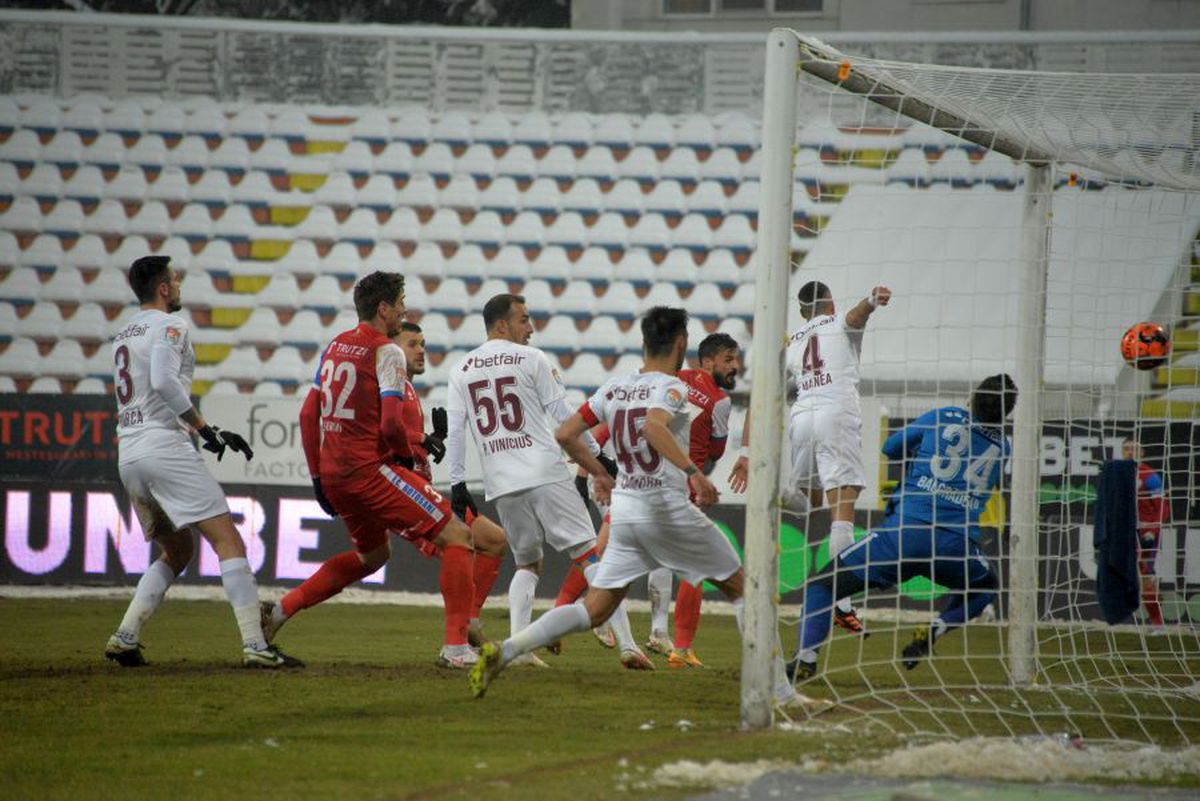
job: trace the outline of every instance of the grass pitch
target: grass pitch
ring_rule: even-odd
[[[602,649],[589,634],[570,638],[562,657],[545,656],[551,670],[513,669],[500,678],[481,702],[470,698],[464,674],[434,667],[443,617],[437,608],[332,604],[306,611],[281,634],[280,644],[310,664],[306,670],[272,673],[238,668],[240,645],[232,617],[225,603],[167,601],[143,632],[151,667],[125,670],[102,660],[103,645],[124,611],[123,600],[0,600],[5,642],[0,651],[0,795],[7,799],[169,798],[173,800],[264,797],[290,799],[544,798],[607,799],[626,790],[654,798],[682,798],[688,791],[675,788],[636,789],[659,765],[683,760],[819,760],[832,764],[902,745],[898,736],[872,727],[832,735],[825,726],[800,731],[738,732],[740,646],[731,616],[706,615],[696,644],[706,670],[672,671],[664,667],[652,674],[623,671],[614,652]],[[485,625],[494,635],[507,631],[506,611],[485,611]],[[833,724],[851,722],[854,715],[837,711],[821,718]],[[643,639],[649,625],[645,615],[632,615],[635,630]]]

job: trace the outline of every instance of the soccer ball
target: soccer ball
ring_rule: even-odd
[[[1171,345],[1168,335],[1162,326],[1153,322],[1141,322],[1130,327],[1122,337],[1120,348],[1122,356],[1130,366],[1140,370],[1148,370],[1153,369],[1165,363],[1170,353]]]

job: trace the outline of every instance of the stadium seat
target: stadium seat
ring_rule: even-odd
[[[566,315],[559,314],[551,317],[544,328],[536,333],[536,346],[551,353],[558,354],[573,354],[580,350],[581,337],[573,319]]]
[[[670,152],[666,160],[659,165],[658,174],[661,179],[672,179],[678,181],[685,187],[692,187],[698,182],[701,176],[700,164],[694,151],[689,148],[676,148]]]
[[[282,340],[282,331],[278,318],[274,309],[266,307],[259,307],[254,309],[244,323],[233,332],[234,345],[248,345],[274,348],[280,345]]]
[[[288,205],[286,193],[281,192],[274,187],[268,174],[262,171],[254,170],[245,174],[241,181],[231,187],[231,202],[245,205],[254,208],[260,208],[278,205]]]
[[[166,165],[181,167],[190,174],[198,173],[207,169],[209,164],[209,152],[205,138],[192,134],[183,137],[176,146],[167,150],[166,157]]]
[[[322,314],[336,314],[341,308],[352,308],[352,302],[346,292],[342,290],[337,279],[330,275],[318,275],[309,286],[299,292],[299,304],[302,308],[311,309]],[[185,305],[187,299],[185,294]]]
[[[546,230],[540,215],[533,211],[523,211],[518,213],[512,222],[503,228],[502,234],[506,243],[515,244],[523,248],[532,249],[540,248],[545,240]]]
[[[237,396],[241,394],[237,383],[231,380],[225,379],[221,379],[213,382],[205,394],[205,397],[228,397]]]
[[[753,218],[757,217],[760,201],[760,182],[756,180],[746,180],[741,183],[735,192],[728,200],[726,208],[727,214],[734,215],[742,215]],[[794,189],[793,194],[793,204],[802,199]]]
[[[727,334],[733,337],[739,344],[744,351],[748,351],[752,338],[746,321],[739,317],[728,317],[719,323],[717,328],[718,332]]]
[[[643,211],[659,214],[669,220],[677,220],[682,216],[686,201],[680,181],[664,178],[657,183],[649,194],[645,196],[643,203]]]
[[[468,242],[459,247],[451,257],[445,259],[440,271],[443,276],[449,278],[458,278],[468,283],[479,283],[484,277],[484,266],[486,259],[480,245]],[[470,239],[469,226],[464,231],[464,239]]]
[[[211,234],[214,238],[230,243],[242,243],[247,242],[258,237],[260,232],[259,227],[253,217],[250,206],[237,203],[227,207],[221,217],[212,224]]]
[[[124,142],[117,133],[109,131],[102,133],[85,148],[82,154],[82,164],[93,165],[105,171],[112,171],[118,169],[125,161],[127,154],[127,149]]]
[[[365,208],[357,208],[343,221],[339,224],[337,235],[339,241],[351,243],[360,248],[365,248],[373,246],[379,237],[379,226],[375,212]]]
[[[355,259],[352,265],[345,265],[336,272],[349,276],[349,266],[354,266],[356,275],[363,275],[378,271],[397,271],[402,269],[405,264],[405,260],[399,248],[393,241],[379,241],[368,256],[360,258],[355,248]],[[322,260],[322,272],[331,273],[335,264],[332,260],[335,256],[335,251],[340,255],[349,256],[349,251],[345,249],[339,250],[336,245]],[[427,256],[429,252],[436,252],[440,258],[440,250],[434,245],[425,245],[429,249],[421,253]]]
[[[726,249],[710,250],[700,270],[700,277],[702,281],[711,282],[724,289],[734,289],[742,283],[753,283],[755,277],[753,271],[749,267],[739,268],[731,252]]]
[[[391,136],[391,123],[383,109],[372,108],[362,110],[351,125],[349,133],[352,145],[356,141],[360,141],[372,148],[377,150],[384,147],[388,142]]]
[[[140,101],[135,98],[127,98],[117,102],[105,112],[103,126],[106,131],[112,132],[125,139],[134,139],[142,135],[145,131],[145,112]]]
[[[597,181],[593,178],[580,178],[574,182],[569,190],[560,197],[560,210],[565,211],[572,211],[584,215],[592,215],[600,213],[606,207],[606,197],[601,191]],[[616,183],[612,191],[615,191],[620,182]],[[640,213],[640,197],[639,202],[637,213]]]
[[[60,240],[57,235],[46,233],[35,236],[33,241],[25,250],[16,252],[14,261],[17,266],[27,267],[43,271],[47,273],[57,268],[64,261],[64,252]]]
[[[493,180],[479,195],[478,206],[481,210],[493,211],[499,214],[514,214],[522,202],[521,195],[513,178],[506,175],[501,175]]]
[[[538,177],[520,197],[521,208],[542,215],[556,215],[559,211],[563,196],[554,180],[547,177]]]
[[[41,225],[41,230],[46,233],[56,235],[65,243],[72,243],[82,232],[84,214],[81,204],[74,200],[65,199],[57,202],[51,212],[43,217]]]
[[[696,265],[690,252],[684,249],[677,248],[671,250],[657,268],[655,276],[655,282],[668,282],[678,288],[690,288],[696,285],[701,279],[699,270]]]
[[[715,180],[726,186],[735,186],[741,181],[742,171],[742,165],[738,158],[737,151],[730,147],[720,147],[713,151],[709,158],[699,165],[699,177],[703,180]]]
[[[505,294],[509,292],[509,287],[507,282],[499,278],[487,278],[478,287],[473,294],[472,308],[481,310],[483,305],[489,299],[499,294]]]
[[[654,283],[646,297],[638,299],[637,316],[643,315],[650,309],[656,306],[680,307],[685,305],[678,291],[671,283]],[[687,304],[687,309],[691,312],[690,304]]]
[[[581,244],[598,246],[610,251],[622,251],[629,246],[630,232],[625,223],[623,216],[615,212],[606,212],[601,214],[591,229],[585,229],[580,236]],[[564,213],[556,222],[552,229],[558,226],[561,221],[573,213]]]
[[[465,112],[455,111],[450,111],[442,113],[432,126],[432,141],[436,143],[445,143],[452,147],[465,147],[472,141],[472,127],[470,118]]]
[[[224,209],[232,200],[232,189],[227,174],[218,170],[207,170],[191,188],[191,199],[215,209]]]
[[[562,144],[552,146],[537,164],[537,176],[561,182],[571,181],[575,179],[577,172],[577,161],[571,148]]]
[[[15,337],[0,355],[0,375],[18,378],[37,376],[41,371],[41,357],[36,343],[32,340],[20,337]]]
[[[4,187],[3,191],[11,194],[15,188],[18,194],[33,197],[41,204],[51,204],[55,202],[63,195],[64,185],[59,168],[52,164],[42,161],[35,164],[32,169],[23,180],[18,180],[15,170],[9,174],[13,182]],[[4,164],[11,170],[12,164]]]
[[[1011,159],[991,149],[985,151],[981,160],[974,166],[979,179],[1000,189],[1012,189],[1021,181],[1021,174],[1020,167]]]
[[[357,180],[364,179],[374,173],[374,157],[368,144],[362,141],[350,141],[343,150],[333,155],[331,165],[333,170],[343,172]]]
[[[50,135],[59,131],[62,123],[62,111],[55,99],[46,97],[40,97],[32,99],[21,113],[20,118],[24,126],[35,131],[40,135]]]
[[[540,320],[548,319],[555,310],[557,303],[550,286],[547,282],[535,279],[526,282],[520,294],[526,298],[527,306],[532,318]]]
[[[320,272],[321,258],[316,249],[314,244],[305,240],[294,240],[285,255],[274,261],[264,263],[274,271],[295,276],[311,276]]]
[[[266,111],[261,106],[250,105],[237,111],[228,121],[227,130],[229,137],[241,139],[244,143],[259,144],[263,142],[269,132],[271,123]]]
[[[475,181],[471,176],[459,174],[453,177],[446,186],[441,189],[438,196],[438,202],[439,206],[460,210],[475,210],[479,205],[479,191]]]
[[[323,183],[308,196],[313,203],[327,205],[333,207],[351,207],[355,205],[357,192],[353,178],[345,171],[334,170],[327,174]]]
[[[66,194],[79,200],[79,193],[94,192],[94,198],[106,197],[130,203],[142,203],[149,195],[150,186],[146,181],[144,172],[139,168],[131,166],[122,167],[113,177],[111,181],[105,184],[98,168],[93,165],[85,165],[76,171],[68,185]],[[182,191],[171,191],[171,197],[157,196],[153,199],[166,199],[177,202],[184,202],[187,197],[185,186]],[[162,173],[155,182],[155,189],[161,189],[160,184],[164,187],[169,185],[170,181],[164,184]],[[94,180],[100,181],[92,188],[86,188],[82,185]],[[78,190],[74,189],[77,182],[81,185]]]
[[[740,114],[732,114],[717,124],[714,140],[718,147],[727,146],[732,148],[741,155],[759,150],[760,144],[760,135],[758,126],[750,119]]]
[[[17,320],[16,325],[11,334],[39,341],[55,341],[60,337],[64,322],[62,315],[56,302],[40,301],[33,305],[25,317]],[[4,304],[10,309],[10,305]]]
[[[689,307],[689,316],[687,324],[688,341],[686,354],[692,358],[698,358],[698,353],[699,343],[706,337],[708,333],[703,321],[698,316],[692,315]]]
[[[219,141],[227,136],[229,125],[224,113],[219,105],[214,102],[207,102],[200,105],[195,105],[186,111],[185,130],[211,141]]]
[[[269,283],[259,291],[254,300],[266,307],[279,310],[292,311],[300,307],[301,291],[294,275],[289,272],[275,272],[270,277]]]
[[[339,311],[330,324],[324,328],[325,333],[322,339],[323,346],[329,342],[339,334],[355,329],[359,324],[358,317],[352,306]]]
[[[507,116],[499,112],[493,112],[483,115],[472,127],[472,137],[474,141],[482,143],[492,148],[501,148],[506,147],[513,142],[512,124]]]
[[[317,270],[319,274],[332,275],[342,280],[353,281],[360,275],[370,271],[366,269],[364,259],[360,256],[358,244],[353,241],[353,234],[363,234],[362,230],[347,227],[348,219],[339,228],[339,239],[350,241],[338,241],[320,260]],[[358,209],[351,217],[360,212],[365,213],[370,219],[370,224],[375,224],[374,217],[368,210]],[[393,270],[399,261],[397,250],[397,259],[393,263]],[[372,236],[369,241],[375,241]]]
[[[636,132],[629,116],[621,113],[610,113],[597,116],[592,131],[592,143],[615,150],[628,150],[634,146]]]
[[[440,244],[457,244],[464,239],[464,228],[458,215],[454,210],[447,208],[438,208],[430,219],[422,225],[418,233],[419,240],[429,242],[436,242]]]
[[[521,247],[514,245],[504,245],[497,252],[490,262],[484,262],[483,267],[484,272],[487,277],[500,278],[509,282],[523,282],[529,277],[530,269],[530,263]]]
[[[18,392],[18,385],[11,376],[0,374],[0,393],[11,394]]]
[[[100,271],[92,282],[84,285],[84,298],[89,301],[106,306],[125,306],[135,303],[135,297],[128,283],[127,277],[121,270],[114,267],[108,266]]]
[[[519,115],[515,124],[512,128],[512,143],[524,145],[534,149],[544,149],[549,147],[553,137],[553,127],[549,117],[542,111],[529,111]]]
[[[496,176],[507,176],[520,183],[531,181],[537,175],[538,163],[531,149],[525,145],[514,145],[507,150],[502,157],[497,160],[495,172]]]
[[[17,261],[17,255],[20,249],[17,238],[12,232],[0,228],[0,268],[5,268],[14,266]],[[0,269],[0,281],[5,273],[5,269]]]
[[[719,228],[714,233],[712,242],[713,248],[722,247],[727,248],[735,254],[748,254],[755,247],[756,237],[747,216],[733,214],[726,217]]]
[[[564,144],[577,150],[590,147],[593,142],[593,128],[591,120],[588,115],[578,112],[564,114],[552,123],[552,144]]]
[[[59,340],[48,354],[44,356],[38,366],[38,374],[70,379],[79,379],[85,375],[85,366],[90,361],[85,357],[81,344],[73,340]]]
[[[443,364],[455,364],[466,354],[461,352],[476,348],[486,340],[487,336],[482,314],[474,313],[465,316],[458,328],[451,332],[450,344],[455,351],[459,350],[460,354],[450,353]]]
[[[398,203],[398,194],[393,180],[390,176],[383,174],[373,174],[366,181],[355,193],[355,202],[358,206],[366,208],[376,212],[390,212]]]
[[[702,180],[690,196],[686,196],[684,208],[690,213],[698,213],[710,218],[720,218],[726,213],[727,205],[727,199],[722,186],[719,182],[712,180]]]
[[[545,230],[544,244],[560,246],[567,250],[580,249],[586,245],[589,237],[595,231],[589,232],[582,218],[578,213],[571,211],[565,211]]]
[[[556,245],[543,248],[534,260],[527,264],[527,278],[546,281],[553,287],[564,286],[573,278],[577,277],[577,266],[571,263],[564,248]]]
[[[388,143],[383,150],[374,157],[374,169],[376,173],[387,175],[396,180],[408,180],[414,171],[414,159],[410,145],[404,142],[394,141]]]
[[[451,341],[452,333],[445,316],[437,313],[427,313],[421,319],[420,324],[426,343],[426,350],[430,353],[440,354],[446,352]],[[427,372],[429,367],[427,363]]]
[[[604,287],[614,278],[614,266],[607,251],[599,246],[592,246],[585,249],[576,262],[570,266],[570,276],[575,279],[587,281],[594,287]]]
[[[16,332],[19,326],[19,320],[16,310],[16,306],[12,303],[3,299],[0,303],[0,344],[5,344],[10,343]]]
[[[605,356],[617,355],[624,350],[625,332],[621,331],[615,319],[609,316],[596,316],[587,328],[579,337],[579,350]]]
[[[187,174],[180,166],[169,166],[164,168],[152,182],[142,184],[145,186],[143,200],[160,201],[164,203],[186,203],[191,195],[191,187]],[[134,166],[123,168],[118,175],[132,173],[142,173],[141,168]],[[125,179],[129,181],[136,189],[136,179]]]
[[[644,185],[651,184],[657,181],[659,177],[659,164],[653,150],[646,146],[639,146],[631,150],[627,157],[616,164],[616,176],[635,179]]]
[[[432,139],[432,126],[427,112],[421,107],[408,106],[400,109],[392,122],[390,133],[391,138],[412,146],[425,147]]]
[[[251,396],[257,398],[269,398],[276,399],[290,397],[285,390],[285,386],[292,387],[291,383],[272,381],[257,381],[251,391]],[[312,382],[312,376],[306,373],[295,385],[302,390]],[[306,366],[311,367],[315,370],[316,364]]]
[[[303,238],[318,242],[325,241],[332,242],[338,239],[338,222],[332,209],[323,205],[314,205],[310,209],[305,219],[291,229],[292,235],[297,238]]]
[[[417,214],[410,208],[401,206],[392,213],[387,222],[380,226],[379,239],[400,242],[416,242],[421,232],[421,224]]]
[[[402,188],[398,190],[396,199],[397,205],[420,209],[432,209],[438,206],[439,193],[436,182],[432,176],[421,174],[410,178]]]
[[[655,281],[656,266],[646,249],[638,248],[626,251],[614,269],[614,276],[617,280],[629,282],[639,288],[648,287]]]
[[[640,301],[635,292],[632,284],[622,280],[612,281],[604,293],[596,298],[595,304],[596,314],[610,316],[620,320],[632,320],[638,313]]]
[[[672,232],[661,214],[647,212],[638,221],[628,234],[629,247],[641,247],[653,252],[665,251],[671,247]]]
[[[262,377],[269,381],[275,381],[285,386],[296,386],[300,384],[306,384],[311,381],[317,367],[316,361],[309,362],[304,359],[297,348],[285,345],[277,348],[264,363],[262,369]]]
[[[237,383],[253,383],[264,376],[264,365],[253,346],[234,347],[230,352],[216,367],[216,372],[221,378]]]
[[[211,238],[213,233],[213,221],[206,206],[201,203],[189,203],[184,206],[179,215],[170,224],[170,230],[173,235],[181,236],[191,242],[205,242]]]
[[[921,150],[913,148],[904,148],[894,162],[885,169],[886,181],[890,183],[895,182],[903,183],[915,187],[927,186],[931,178],[931,168],[924,154]]]
[[[6,161],[0,161],[0,203],[9,203],[16,194],[21,194],[21,181],[18,170],[13,164]]]
[[[449,145],[444,142],[435,142],[427,147],[421,153],[413,159],[413,175],[427,175],[438,181],[446,181],[454,174],[456,167],[456,161]]]
[[[596,295],[591,284],[583,280],[572,280],[566,286],[562,294],[556,299],[555,310],[559,314],[565,314],[577,320],[589,320],[594,316]]]
[[[937,161],[930,165],[929,174],[931,183],[948,183],[954,188],[965,188],[973,184],[977,181],[975,166],[970,160],[966,150],[956,147],[945,150]]]
[[[681,121],[675,132],[675,146],[690,148],[699,155],[706,154],[714,148],[715,130],[710,118],[701,114],[693,114]]]
[[[28,388],[26,392],[30,394],[60,394],[64,391],[60,379],[54,377],[42,375],[33,380]]]
[[[753,321],[755,297],[755,285],[751,283],[742,283],[726,304],[725,315],[737,317],[747,322]]]
[[[64,254],[61,262],[62,266],[71,267],[86,270],[98,270],[106,264],[108,255],[102,240],[94,235],[86,234],[79,238],[74,246]]]
[[[497,172],[496,160],[489,146],[482,144],[471,144],[457,160],[455,167],[455,173],[469,175],[477,181],[490,181],[496,176]]]
[[[593,392],[610,377],[609,372],[604,366],[600,357],[594,353],[585,352],[580,354],[575,358],[570,367],[563,371],[563,381],[567,386],[576,388],[588,393]]]
[[[134,145],[127,150],[125,158],[125,163],[139,166],[148,171],[157,171],[167,164],[167,149],[162,137],[156,134],[146,134],[138,139]]]
[[[611,181],[618,177],[618,166],[609,147],[596,145],[589,147],[576,164],[576,177],[581,178],[592,178],[601,183]]]
[[[41,160],[42,147],[35,132],[27,128],[16,129],[5,141],[0,142],[0,161],[10,162],[22,170],[29,169]]]
[[[721,293],[720,288],[714,284],[702,282],[698,284],[684,302],[689,314],[702,320],[713,321],[725,318],[727,304]]]
[[[427,310],[444,314],[448,316],[456,316],[465,314],[472,310],[475,305],[468,291],[466,284],[460,279],[449,278],[442,281],[435,291],[430,294],[427,303]]]
[[[37,202],[33,197],[19,196],[14,199],[7,209],[0,213],[0,229],[16,233],[34,234],[41,231],[42,221],[42,212]],[[122,219],[124,219],[124,214],[122,209]]]
[[[109,394],[108,386],[104,380],[93,376],[89,376],[82,379],[75,384],[72,394],[77,395],[104,395]]]
[[[146,114],[144,125],[146,133],[157,135],[167,139],[179,139],[187,129],[187,121],[185,111],[180,105],[169,102],[163,102]]]

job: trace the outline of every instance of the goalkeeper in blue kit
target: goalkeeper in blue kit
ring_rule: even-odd
[[[928,655],[936,639],[980,614],[994,598],[999,579],[979,545],[979,517],[1011,454],[1011,445],[1004,433],[1004,422],[1016,404],[1017,387],[1007,374],[986,377],[971,394],[970,410],[948,406],[925,413],[886,440],[882,450],[889,459],[904,459],[906,470],[902,489],[890,500],[883,525],[846,549],[806,583],[799,649],[787,668],[792,681],[810,677],[816,673],[817,651],[829,635],[833,601],[868,588],[890,588],[915,576],[924,576],[954,592],[952,599],[928,628],[920,628],[902,652],[902,663],[910,670]]]

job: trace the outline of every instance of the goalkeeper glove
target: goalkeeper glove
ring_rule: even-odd
[[[611,478],[616,479],[618,472],[618,467],[616,462],[610,457],[603,453],[599,453],[596,458],[603,466]]]
[[[237,453],[242,453],[249,462],[253,457],[253,451],[244,438],[234,432],[222,430],[215,426],[206,425],[197,432],[204,441],[203,448],[216,454],[218,461],[222,459],[224,453],[227,448]]]
[[[426,435],[421,444],[436,464],[440,464],[446,453],[445,440],[448,435],[448,420],[446,410],[440,406],[432,409],[431,416],[433,431]]]
[[[574,480],[578,492],[582,498],[586,506],[589,500],[588,481],[587,475],[577,475]]]
[[[314,477],[312,481],[314,496],[323,511],[332,518],[339,517],[333,506],[323,492],[321,481],[320,477]]]
[[[454,514],[464,521],[466,520],[466,515],[468,508],[473,514],[478,515],[475,503],[464,481],[451,486],[451,507]]]

